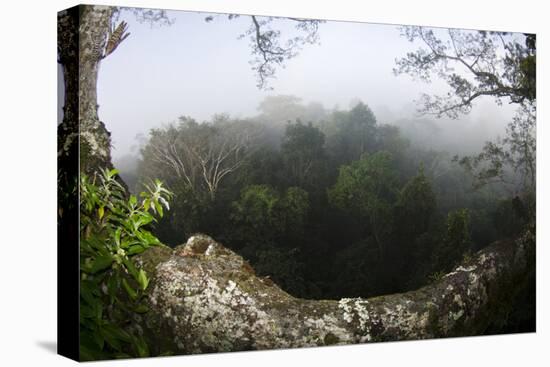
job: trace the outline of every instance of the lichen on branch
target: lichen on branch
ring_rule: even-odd
[[[498,242],[482,250],[436,282],[412,292],[369,298],[345,298],[338,300],[309,300],[295,298],[281,289],[269,279],[258,277],[243,258],[205,235],[194,235],[184,245],[178,246],[170,253],[166,253],[153,265],[150,259],[157,255],[145,252],[140,259],[154,270],[149,296],[150,310],[144,323],[146,328],[159,339],[159,345],[170,345],[179,353],[188,354],[195,353],[303,347],[385,341],[426,339],[437,337],[477,335],[492,321],[490,309],[504,287],[510,287],[510,280],[524,275],[531,261],[533,240],[523,240]]]

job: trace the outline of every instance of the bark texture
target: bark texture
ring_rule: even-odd
[[[195,235],[182,245],[173,250],[161,247],[153,248],[142,254],[139,260],[152,276],[148,299],[151,310],[136,322],[161,350],[171,350],[179,354],[302,347],[386,341],[423,339],[439,337],[475,335],[483,332],[498,314],[495,310],[512,301],[505,296],[528,272],[534,252],[534,236],[528,233],[516,241],[498,242],[481,251],[438,281],[415,291],[366,299],[358,298],[346,298],[338,300],[306,300],[292,297],[267,278],[258,277],[244,259],[205,235]]]
[[[79,19],[79,8],[75,7],[58,13],[58,21],[57,25],[58,37],[57,43],[58,61],[62,66],[63,72],[64,88],[63,121],[58,127],[58,157],[60,160],[59,165],[63,168],[63,161],[77,156],[78,152],[78,80],[79,72],[78,65],[79,43],[78,31]]]
[[[112,168],[110,152],[110,134],[98,117],[97,92],[97,78],[100,64],[107,39],[112,15],[115,8],[107,6],[89,5],[82,5],[62,11],[58,13],[58,57],[63,69],[65,95],[63,120],[59,127],[58,156],[61,161],[64,156],[73,156],[78,150],[78,144],[80,140],[79,153],[80,171],[86,173],[93,173],[99,168]]]

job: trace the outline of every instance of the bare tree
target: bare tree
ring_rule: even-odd
[[[187,150],[188,145],[181,141],[184,136],[180,136],[180,132],[176,126],[171,125],[163,129],[153,129],[150,133],[150,139],[146,146],[141,150],[144,157],[150,157],[153,164],[158,166],[161,171],[165,171],[169,178],[165,178],[169,182],[176,180],[184,180],[187,185],[194,189],[196,187],[197,165],[191,158],[191,154]]]
[[[181,117],[178,125],[171,124],[163,128],[153,129],[150,134],[150,140],[142,150],[144,173],[148,175],[156,175],[174,184],[178,181],[182,181],[194,191],[203,190],[209,194],[210,198],[214,199],[223,179],[237,170],[242,166],[253,149],[254,144],[260,131],[258,126],[248,121],[231,120],[226,116],[215,116],[213,121],[200,124],[194,120],[186,117]]]

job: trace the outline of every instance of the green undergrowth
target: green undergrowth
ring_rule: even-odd
[[[125,189],[116,179],[117,170],[104,170],[92,177],[82,175],[80,183],[80,360],[91,360],[150,356],[150,349],[141,329],[131,325],[135,315],[149,312],[143,298],[150,281],[145,269],[136,264],[134,257],[151,247],[161,245],[160,241],[146,228],[164,214],[164,210],[169,209],[168,201],[172,194],[157,180],[146,186],[146,190],[138,196],[128,195]]]

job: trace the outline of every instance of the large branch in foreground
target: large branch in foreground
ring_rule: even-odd
[[[293,298],[268,279],[257,277],[252,269],[242,258],[205,235],[196,235],[174,250],[159,247],[151,249],[142,255],[140,261],[153,276],[149,292],[150,310],[140,322],[146,333],[152,337],[155,345],[162,345],[178,354],[313,346],[470,335],[481,334],[495,315],[494,308],[502,306],[503,298],[528,272],[534,249],[533,237],[496,243],[476,254],[472,259],[458,267],[439,281],[415,291],[367,299],[309,300]]]

